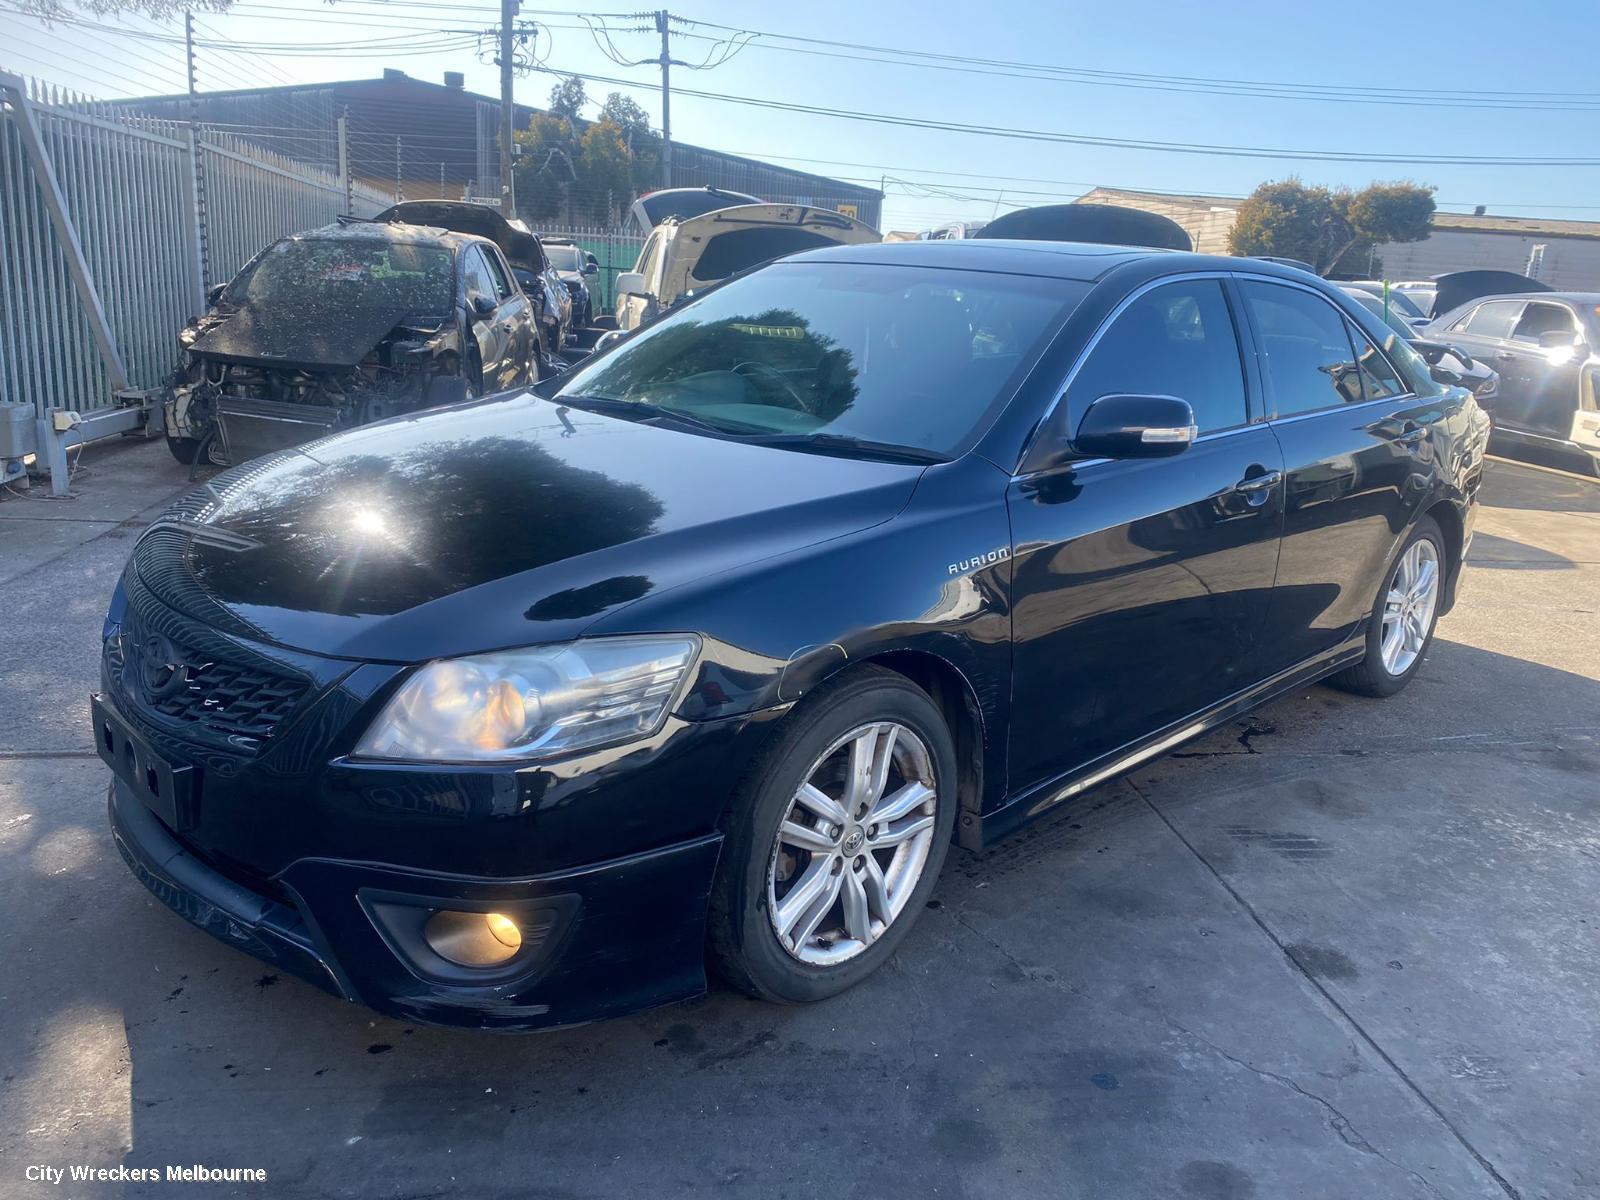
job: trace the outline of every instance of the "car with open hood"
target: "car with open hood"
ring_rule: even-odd
[[[210,310],[179,333],[182,359],[165,394],[163,410],[168,447],[180,462],[241,463],[265,453],[392,416],[408,414],[538,380],[539,360],[535,306],[517,285],[500,247],[490,239],[397,221],[348,221],[281,239],[260,252],[230,282],[213,289]]]
[[[881,233],[862,222],[833,210],[806,206],[757,203],[717,209],[686,218],[671,216],[655,227],[646,240],[633,271],[620,274],[617,279],[617,329],[628,333],[696,292],[739,273],[784,256],[832,245],[853,245],[881,242]]]
[[[92,738],[110,769],[109,815],[115,842],[136,877],[180,916],[284,972],[405,1019],[485,1029],[528,1029],[587,1021],[699,994],[708,964],[752,995],[793,1004],[839,994],[901,952],[953,842],[977,852],[1123,772],[1322,677],[1368,697],[1394,696],[1423,670],[1436,619],[1453,604],[1474,526],[1489,423],[1467,390],[1438,383],[1405,342],[1323,280],[1263,262],[1119,246],[971,240],[831,246],[777,260],[714,287],[538,387],[374,424],[223,473],[154,522],[135,543],[104,622]]]

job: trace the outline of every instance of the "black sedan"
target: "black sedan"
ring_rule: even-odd
[[[107,613],[93,735],[113,773],[109,812],[116,841],[137,878],[187,920],[340,996],[415,1020],[482,1028],[532,1028],[584,1021],[698,994],[708,960],[737,986],[774,1001],[816,1001],[859,982],[894,952],[925,905],[952,839],[975,850],[1260,703],[1323,678],[1370,697],[1396,694],[1421,670],[1437,618],[1452,605],[1475,514],[1488,422],[1467,390],[1438,384],[1408,346],[1334,288],[1265,262],[1113,247],[962,241],[842,247],[794,256],[716,287],[539,391],[379,424],[218,477],[141,536]]]

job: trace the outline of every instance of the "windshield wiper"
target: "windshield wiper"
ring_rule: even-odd
[[[767,447],[793,448],[802,450],[813,449],[826,453],[834,453],[899,462],[923,464],[935,464],[951,461],[947,456],[922,448],[831,433],[811,433],[807,434],[788,434],[744,437],[740,440]]]
[[[742,441],[746,432],[711,422],[679,410],[669,409],[644,401],[623,400],[618,398],[585,395],[576,397],[556,397],[553,402],[562,405],[639,422],[673,426],[698,433]]]

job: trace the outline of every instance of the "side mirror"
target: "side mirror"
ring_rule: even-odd
[[[1550,330],[1539,335],[1538,344],[1541,348],[1561,348],[1574,347],[1578,342],[1579,336],[1575,331]]]
[[[226,289],[227,283],[219,283],[213,285],[207,290],[205,295],[206,303],[208,308],[213,307],[218,303]]]
[[[617,275],[616,288],[618,296],[643,295],[647,294],[645,279],[641,272],[624,272]]]
[[[1436,363],[1430,366],[1430,375],[1434,381],[1447,386],[1462,386],[1465,380],[1458,372],[1440,363]]]
[[[1081,456],[1115,458],[1155,458],[1172,456],[1188,448],[1199,434],[1189,402],[1176,397],[1163,395],[1111,394],[1099,398],[1089,406],[1073,439],[1073,448]]]
[[[479,318],[487,318],[493,315],[496,305],[493,299],[480,293],[475,293],[469,297],[468,306],[473,316]]]
[[[598,263],[593,255],[587,255],[581,269],[581,273],[585,275],[595,275],[598,271]]]

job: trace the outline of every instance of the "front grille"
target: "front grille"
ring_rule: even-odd
[[[222,737],[267,740],[293,713],[309,689],[309,681],[234,660],[170,636],[147,631],[128,616],[119,635],[107,647],[108,665],[120,681],[123,694],[145,711],[174,722],[191,723]]]

